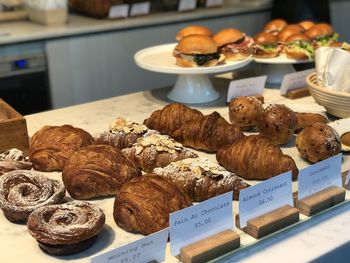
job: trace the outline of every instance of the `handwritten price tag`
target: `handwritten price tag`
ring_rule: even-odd
[[[197,0],[180,0],[178,8],[179,11],[186,11],[195,9],[197,4]]]
[[[206,7],[214,7],[223,5],[223,2],[225,1],[221,0],[207,0],[206,3]]]
[[[135,3],[131,5],[130,16],[138,16],[145,15],[149,14],[150,10],[150,6],[151,6],[150,2],[142,2],[140,3]]]
[[[241,190],[239,196],[239,209],[240,225],[242,228],[247,226],[247,221],[254,218],[266,213],[270,212],[276,209],[288,204],[293,206],[292,191],[292,172],[288,172],[274,177],[251,187]]]
[[[108,252],[92,258],[90,263],[138,263],[149,262],[155,260],[158,262],[162,262],[165,260],[165,256],[166,246],[168,238],[169,232],[168,227],[167,229],[160,231],[141,239],[110,251]]]
[[[171,254],[175,256],[179,254],[182,247],[220,232],[229,229],[233,229],[234,225],[233,224],[232,199],[232,191],[210,199],[188,208],[170,214],[170,226]]]
[[[249,96],[259,94],[263,94],[264,89],[267,77],[268,76],[259,76],[261,77],[246,78],[248,79],[235,80],[231,81],[229,86],[227,98],[227,102],[229,102],[233,99],[240,96]]]
[[[303,88],[307,86],[306,79],[307,76],[311,73],[315,71],[315,69],[307,69],[309,70],[299,71],[294,73],[286,74],[283,79],[282,82],[280,92],[281,95],[286,95],[289,90],[291,90],[299,88]]]
[[[298,178],[298,198],[299,200],[318,192],[331,186],[335,186],[342,187],[341,169],[342,157],[342,153],[337,155],[320,162],[300,170]]]
[[[114,18],[124,18],[128,17],[129,11],[129,4],[121,4],[119,5],[115,5],[110,8],[109,13],[109,18],[113,19]]]

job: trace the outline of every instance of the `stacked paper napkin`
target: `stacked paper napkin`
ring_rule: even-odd
[[[316,50],[316,71],[317,75],[318,85],[322,86],[334,91],[338,91],[350,93],[350,52],[340,48],[325,47],[321,47]]]
[[[25,0],[25,1],[27,5],[28,6],[35,9],[44,10],[60,9],[67,8],[67,0]]]

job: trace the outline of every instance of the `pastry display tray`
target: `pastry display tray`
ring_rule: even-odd
[[[62,262],[90,262],[91,257],[95,256],[139,239],[143,237],[142,235],[128,233],[117,226],[113,219],[113,209],[114,197],[107,198],[90,201],[100,207],[104,212],[106,216],[106,223],[95,244],[89,249],[78,254],[60,257],[48,255],[41,251],[37,243],[27,231],[25,224],[14,224],[6,220],[3,214],[0,212],[0,245],[1,249],[0,262],[23,262],[27,261],[39,263]],[[141,122],[155,110],[161,108],[168,103],[164,101],[158,100],[149,92],[139,92],[136,93],[104,100],[37,114],[26,116],[29,135],[33,135],[36,131],[40,129],[45,125],[57,125],[70,124],[84,129],[92,134],[108,129],[109,123],[119,116],[125,117],[136,121]],[[242,245],[238,252],[244,250],[254,245],[270,238],[274,238],[277,233],[263,239],[257,240],[237,229],[241,236],[241,241]],[[293,142],[282,148],[283,152],[293,157],[299,169],[306,167],[308,164],[300,158]],[[283,103],[286,99],[280,96],[278,90],[266,89],[264,94],[266,103]],[[228,120],[228,110],[226,105],[224,106],[214,106],[202,108],[197,108],[205,114],[210,113],[215,110]],[[350,170],[350,157],[345,154],[343,162],[342,171]],[[168,243],[166,254],[166,262],[178,262],[178,259],[170,255],[170,247]],[[200,157],[206,157],[211,160],[215,160],[215,155],[196,151]],[[44,173],[49,177],[55,179],[61,179],[61,174],[56,172],[51,173]],[[307,218],[301,215],[301,222],[290,227],[293,228],[305,222],[312,222],[312,218]],[[313,99],[311,97],[302,99],[302,103],[313,103]],[[234,213],[238,214],[238,202],[234,200]],[[350,198],[349,191],[346,192],[346,202],[349,202]],[[297,182],[293,182],[293,191],[297,191]],[[255,181],[249,181],[250,184],[255,184]]]

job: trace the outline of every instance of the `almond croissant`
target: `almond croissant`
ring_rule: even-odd
[[[192,121],[188,121],[173,133],[173,137],[180,142],[185,146],[191,147],[198,150],[203,150],[209,152],[216,152],[220,148],[224,146],[229,145],[245,137],[240,127],[229,123],[217,112],[214,112],[209,115],[204,116]]]
[[[144,120],[144,123],[148,128],[156,130],[163,134],[166,134],[172,136],[172,133],[181,126],[185,122],[190,120],[194,120],[204,115],[200,111],[196,110],[182,104],[177,103],[173,103],[164,107],[163,109],[153,112],[149,118]]]
[[[274,145],[267,139],[259,135],[252,135],[231,145],[223,148],[218,151],[216,157],[219,163],[228,170],[233,172],[245,179],[250,180],[264,180],[291,170],[292,174],[293,180],[297,178],[298,170],[294,161],[290,156],[284,155],[280,148]]]

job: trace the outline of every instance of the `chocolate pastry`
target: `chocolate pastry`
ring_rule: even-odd
[[[134,177],[141,176],[141,172],[134,163],[130,161],[117,149],[109,145],[90,145],[76,152],[67,162],[63,171],[62,176],[63,181],[70,195],[75,199],[87,199],[99,197],[115,195],[122,184]]]
[[[137,166],[141,169],[146,172],[151,172],[154,168],[159,167],[164,167],[172,162],[187,158],[194,158],[198,155],[185,148],[181,144],[176,142],[167,135],[151,134],[152,135],[139,138],[134,146],[130,148],[123,149],[122,152],[127,158],[135,162]]]
[[[327,118],[321,114],[315,113],[302,113],[296,112],[297,122],[297,130],[299,131],[317,122],[321,122],[325,124],[328,122]]]
[[[120,117],[110,124],[109,130],[104,132],[100,133],[95,139],[96,144],[107,144],[121,150],[122,149],[130,147],[135,143],[136,143],[137,139],[141,137],[149,131],[145,125],[134,122],[124,118]],[[156,133],[158,131],[152,131]]]
[[[41,249],[50,254],[59,255],[67,255],[77,253],[90,247],[96,239],[96,237],[102,228],[105,222],[105,216],[102,210],[96,206],[87,202],[74,201],[58,205],[51,205],[43,207],[37,209],[29,216],[27,224],[29,233],[37,240]]]
[[[16,222],[25,222],[30,214],[36,209],[40,207],[52,204],[62,203],[65,196],[65,186],[59,181],[50,179],[45,176],[34,171],[20,170],[12,171],[5,174],[0,177],[0,208],[2,209],[5,216],[9,221]]]
[[[190,197],[193,202],[200,202],[221,194],[232,191],[234,200],[238,200],[240,190],[249,187],[250,185],[244,182],[241,178],[230,172],[229,172],[219,165],[204,158],[190,158],[175,162],[174,162],[163,168],[158,168],[154,169],[154,173],[171,179],[180,189]]]
[[[32,168],[32,164],[29,160],[29,158],[24,155],[23,151],[22,151],[18,149],[15,148],[8,150],[0,154],[0,176],[5,173],[10,171],[17,170],[31,170]]]
[[[289,142],[292,139],[294,131],[297,129],[297,118],[295,113],[290,109],[284,105],[277,104],[273,104],[268,106],[259,116],[257,126],[259,132],[269,139],[276,145],[285,144]]]
[[[219,163],[228,170],[233,172],[245,179],[250,180],[264,180],[291,170],[293,179],[297,179],[298,170],[294,161],[289,155],[284,155],[280,148],[274,145],[266,138],[260,135],[252,135],[227,147],[220,149],[217,153],[216,157]]]
[[[323,123],[314,123],[314,124],[302,130],[298,135],[296,139],[296,146],[302,158],[314,163],[318,162],[333,156],[341,152],[341,145],[339,136],[337,132],[331,127]]]
[[[173,132],[187,121],[194,120],[204,115],[199,111],[191,108],[182,104],[176,103],[172,103],[159,110],[153,112],[149,118],[144,120],[144,123],[148,128],[156,130],[163,134],[167,134],[168,135],[173,136]]]
[[[241,96],[243,97],[238,97],[232,100],[229,104],[229,114],[230,122],[239,126],[246,131],[251,129],[255,127],[257,123],[258,116],[262,113],[264,109],[261,102],[257,98],[253,96]]]
[[[192,205],[189,197],[185,194],[169,179],[157,175],[149,174],[141,177],[134,178],[122,186],[115,199],[113,215],[116,224],[128,232],[139,233],[146,235],[156,232],[169,226],[169,214]]]
[[[33,135],[29,151],[29,157],[33,165],[34,169],[41,171],[62,171],[65,164],[72,154],[83,147],[93,143],[93,137],[87,132],[79,128],[76,128],[70,125],[64,125],[62,126],[46,126],[44,127]]]
[[[191,121],[186,122],[178,129],[173,133],[173,137],[184,145],[198,150],[203,150],[209,152],[215,152],[219,149],[224,146],[229,145],[245,137],[240,127],[229,123],[217,112],[214,112],[209,115],[203,116]]]

